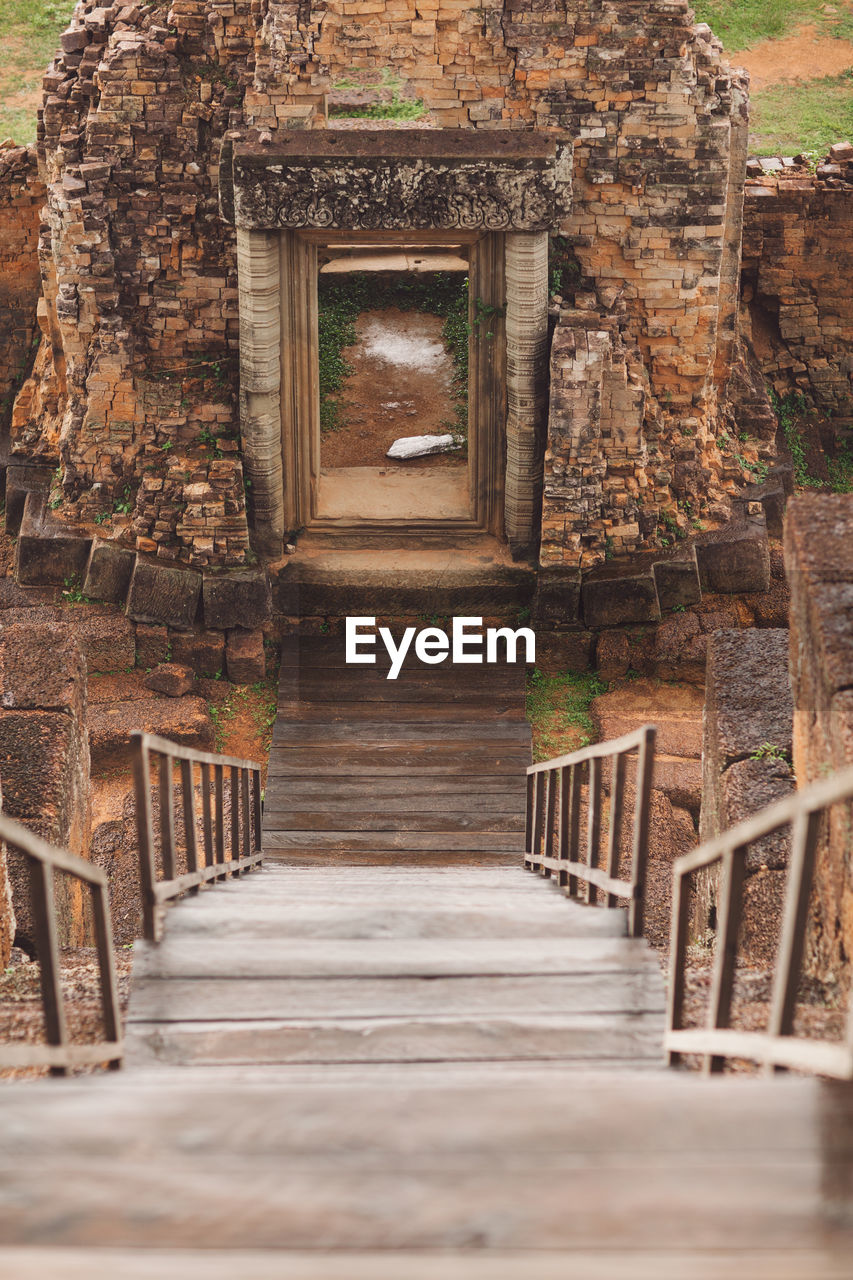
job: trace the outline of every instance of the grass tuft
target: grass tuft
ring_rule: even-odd
[[[534,763],[579,749],[590,744],[595,738],[595,727],[590,714],[590,706],[594,698],[607,691],[608,687],[595,673],[582,673],[570,671],[556,675],[547,675],[536,668],[527,678],[527,717],[532,727]]]

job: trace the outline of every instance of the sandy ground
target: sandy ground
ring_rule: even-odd
[[[326,468],[365,466],[410,469],[424,466],[466,466],[465,450],[404,462],[386,459],[386,451],[398,437],[447,433],[454,420],[453,362],[442,341],[442,318],[421,312],[391,308],[361,313],[356,323],[357,342],[342,352],[353,371],[346,380],[339,396],[344,429],[324,434],[321,446],[321,467]]]
[[[752,91],[765,89],[774,85],[838,75],[853,65],[853,42],[827,37],[814,24],[807,24],[798,28],[794,34],[785,38],[763,41],[751,49],[730,55],[733,62],[749,71]]]

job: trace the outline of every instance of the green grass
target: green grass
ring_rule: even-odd
[[[356,341],[355,321],[361,312],[389,307],[426,312],[444,318],[442,336],[454,363],[453,390],[456,420],[447,427],[464,436],[467,432],[468,340],[468,295],[458,276],[447,273],[433,273],[420,276],[398,275],[391,279],[364,273],[353,273],[343,277],[320,276],[318,322],[320,413],[321,431],[339,430],[345,425],[337,397],[351,368],[343,356],[343,349]]]
[[[607,691],[608,686],[594,673],[582,673],[570,671],[556,675],[547,675],[536,668],[527,678],[527,717],[533,731],[533,754],[535,763],[579,749],[589,744],[594,739],[595,729],[590,713],[590,706],[594,698]]]
[[[15,142],[23,144],[33,141],[36,135],[36,106],[9,100],[15,95],[33,94],[39,90],[42,76],[59,46],[59,36],[67,26],[74,7],[73,0],[0,0],[0,138],[12,137]]]
[[[730,53],[746,49],[762,40],[782,37],[802,22],[819,21],[828,34],[847,37],[850,26],[850,15],[843,12],[839,3],[837,15],[826,15],[824,0],[697,0],[694,6],[697,21],[708,23]]]
[[[395,95],[390,101],[350,107],[334,107],[329,110],[329,119],[416,120],[422,119],[428,110],[421,99],[400,99]]]
[[[853,137],[853,68],[836,77],[827,77],[800,84],[784,85],[755,92],[752,96],[752,151],[758,155],[790,155],[802,152],[821,159],[833,143]]]

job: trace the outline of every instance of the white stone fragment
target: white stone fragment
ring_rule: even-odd
[[[453,450],[461,447],[461,441],[449,433],[441,435],[425,435],[406,437],[396,439],[387,452],[386,457],[401,460],[410,459]]]

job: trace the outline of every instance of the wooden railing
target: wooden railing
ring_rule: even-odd
[[[721,1071],[727,1058],[746,1059],[763,1065],[767,1071],[792,1069],[845,1079],[853,1078],[853,1011],[848,1012],[846,1036],[842,1042],[795,1037],[794,1025],[816,855],[826,829],[824,818],[835,805],[853,800],[853,770],[846,770],[767,808],[675,861],[667,1028],[665,1044],[671,1066],[677,1064],[684,1055],[701,1055],[707,1072]],[[750,1032],[732,1028],[731,1023],[737,956],[749,847],[761,838],[785,829],[792,831],[787,883],[766,1031]],[[685,977],[690,908],[689,877],[699,869],[720,865],[717,904],[717,928],[707,1025],[699,1029],[684,1029]]]
[[[133,755],[144,938],[157,941],[161,931],[162,904],[186,892],[197,892],[201,883],[239,875],[261,863],[261,767],[257,763],[193,750],[148,734],[133,734]],[[182,849],[179,843],[175,817],[176,766],[179,773]],[[155,824],[152,757],[156,757],[159,822]],[[159,842],[155,840],[155,827],[159,827]],[[226,789],[230,812],[226,815]],[[200,830],[197,803],[200,799]]]
[[[120,1065],[123,1053],[107,880],[102,869],[64,850],[56,849],[10,818],[0,815],[0,840],[25,857],[29,870],[33,939],[40,968],[40,983],[47,1044],[5,1044],[0,1047],[0,1069],[48,1066],[53,1074],[64,1075],[69,1068],[108,1062],[112,1069]],[[61,983],[60,962],[54,883],[56,873],[69,875],[89,886],[91,893],[95,937],[99,969],[104,1038],[99,1043],[76,1044],[69,1041]]]
[[[628,901],[628,930],[631,937],[642,937],[648,845],[649,813],[656,727],[648,725],[631,734],[529,767],[528,778],[525,867],[545,875],[552,875],[571,897],[578,897],[578,882],[586,885],[586,902],[595,903],[600,888],[607,907],[615,907],[620,899]],[[637,754],[632,838],[630,880],[618,879],[622,852],[626,774],[629,757]],[[609,796],[606,865],[600,867],[604,784],[609,781]],[[587,807],[586,836],[581,837],[581,810],[584,787]],[[582,843],[586,852],[585,861],[580,860]],[[603,776],[609,763],[609,779]]]

